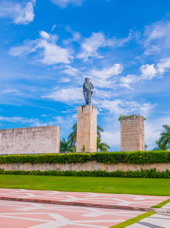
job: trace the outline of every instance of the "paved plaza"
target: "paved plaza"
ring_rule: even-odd
[[[143,214],[147,211],[152,210],[151,206],[158,204],[168,199],[170,197],[152,196],[147,196],[119,194],[90,193],[70,192],[50,191],[15,189],[0,189],[0,228],[12,228],[10,227],[19,228],[55,228],[59,227],[66,228],[107,228]],[[144,228],[148,227],[159,228],[170,228],[170,213],[157,213],[128,227],[131,228]],[[170,209],[170,204],[168,204],[163,207],[165,209]],[[109,208],[109,206],[117,206],[117,208]]]
[[[27,228],[25,227],[34,228],[48,228],[46,227],[54,228],[58,227],[67,228],[86,228],[84,227],[93,228],[107,228],[142,214],[145,212],[127,210],[111,209],[98,208],[60,205],[37,203],[24,202],[6,201],[0,200],[0,228],[9,228],[13,227],[20,228]]]

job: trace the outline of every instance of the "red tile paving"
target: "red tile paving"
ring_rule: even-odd
[[[121,208],[128,208],[130,209],[134,207],[135,208],[139,207],[140,209],[145,208],[145,209],[149,208],[154,205],[161,203],[161,202],[166,200],[170,197],[158,196],[133,195],[123,194],[113,194],[97,193],[75,192],[48,191],[36,190],[13,189],[0,189],[0,199],[10,199],[12,198],[16,200],[29,201],[42,203],[46,201],[48,203],[57,203],[61,204],[72,205],[93,206],[108,207],[114,205]]]
[[[47,227],[54,228],[60,227],[65,228],[107,228],[142,214],[145,212],[127,210],[109,209],[100,208],[71,206],[65,205],[59,205],[38,203],[22,202],[0,200],[0,228],[49,228]],[[28,194],[34,194],[33,192]]]

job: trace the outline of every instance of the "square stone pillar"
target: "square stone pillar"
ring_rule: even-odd
[[[138,150],[143,151],[145,150],[145,146],[144,131],[144,119],[139,116],[136,116],[132,117],[126,117],[121,120],[121,151],[134,151]]]
[[[90,105],[86,105],[84,106],[80,106],[78,107],[77,120],[77,145],[76,152],[83,152],[83,148],[85,145],[85,152],[97,152],[97,108],[94,106]]]

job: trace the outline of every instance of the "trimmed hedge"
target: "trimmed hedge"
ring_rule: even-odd
[[[41,170],[35,171],[5,171],[2,169],[0,169],[0,174],[17,175],[32,175],[51,176],[70,176],[89,177],[110,177],[137,178],[170,178],[170,172],[169,170],[163,171],[156,171],[156,169],[145,170],[141,169],[141,171],[125,171],[127,172],[120,171],[108,172],[99,170],[97,171],[61,171],[57,170],[45,171],[39,171]]]
[[[136,151],[134,152],[109,152],[87,153],[79,153],[57,154],[47,154],[35,155],[31,154],[23,155],[4,155],[0,156],[0,163],[33,163],[31,164],[38,163],[64,163],[62,164],[76,162],[85,163],[91,161],[101,162],[106,163],[121,163],[119,162],[125,163],[138,164],[159,163],[170,163],[170,151]]]

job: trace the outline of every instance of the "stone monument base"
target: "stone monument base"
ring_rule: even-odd
[[[77,120],[77,145],[76,152],[97,152],[97,108],[94,106],[90,105],[86,105],[84,106],[80,106],[78,107]]]

